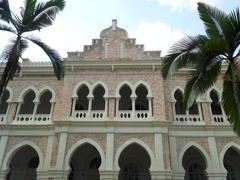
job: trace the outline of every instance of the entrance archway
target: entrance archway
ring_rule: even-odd
[[[122,152],[119,158],[118,162],[120,169],[118,180],[151,180],[151,175],[149,169],[151,165],[151,161],[149,156],[146,150],[138,144],[134,143],[126,147]]]
[[[240,179],[240,153],[232,147],[230,148],[229,148],[226,152],[224,156],[224,166],[227,171],[227,180],[236,180]]]
[[[18,150],[13,157],[9,165],[9,170],[10,170],[7,176],[6,180],[35,180],[37,179],[37,175],[36,170],[39,165],[39,157],[37,153],[32,147],[27,145]]]
[[[182,161],[182,164],[185,170],[185,180],[206,180],[208,179],[206,173],[206,161],[202,154],[196,148],[192,147],[190,147],[184,154]]]
[[[85,144],[80,146],[74,153],[70,161],[70,163],[71,171],[69,175],[68,180],[100,180],[99,168],[101,164],[101,158],[99,153],[97,150],[93,145],[87,143]]]

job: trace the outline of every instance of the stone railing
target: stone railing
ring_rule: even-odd
[[[226,116],[220,114],[218,115],[212,115],[212,124],[217,125],[223,125],[221,124],[229,125],[229,123],[225,117]]]
[[[90,116],[89,113],[87,110],[81,110],[79,111],[74,111],[73,116],[74,119],[79,119],[77,120],[86,119],[90,120],[93,119],[102,119],[106,118],[106,114],[105,110],[98,110],[94,111],[96,110],[90,112]]]
[[[126,110],[128,111],[123,110],[119,110],[117,114],[117,118],[120,119],[146,119],[150,118],[149,111],[150,110],[136,110],[135,113],[131,110]]]
[[[6,122],[6,115],[5,114],[1,114],[0,117],[0,124],[5,124]]]
[[[198,115],[175,115],[175,119],[174,123],[177,124],[183,124],[198,125],[204,125],[205,123],[202,119],[200,115],[196,114]]]
[[[45,124],[49,124],[51,123],[50,116],[49,114],[35,114],[37,115],[29,114],[22,114],[20,115],[21,114],[17,115],[14,121],[13,120],[13,124],[26,124],[33,125],[38,124],[40,125]]]

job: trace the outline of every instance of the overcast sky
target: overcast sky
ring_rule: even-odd
[[[198,16],[197,7],[197,3],[199,0],[66,0],[66,6],[63,12],[57,15],[57,18],[53,26],[45,28],[39,32],[33,33],[38,36],[46,43],[60,52],[63,57],[67,56],[66,51],[82,51],[84,45],[91,44],[91,40],[94,38],[99,38],[100,31],[105,28],[110,26],[112,19],[118,19],[118,26],[127,30],[129,34],[129,37],[137,39],[137,43],[145,45],[145,50],[161,50],[163,55],[167,53],[169,46],[181,38],[187,35],[195,35],[204,33],[204,28]],[[240,5],[240,0],[201,0],[202,1],[220,8],[226,12],[228,12]],[[47,58],[41,50],[32,45],[31,45],[24,55],[34,61],[45,61]],[[0,50],[6,44],[9,37],[6,33],[0,31]],[[21,5],[22,0],[9,0],[12,8],[16,12]]]

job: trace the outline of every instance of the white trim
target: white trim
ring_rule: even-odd
[[[121,97],[119,91],[120,93],[121,88],[125,85],[129,87],[130,88],[132,92],[130,96],[133,96],[135,93],[133,85],[128,81],[124,81],[119,84],[118,85],[115,91],[115,96],[117,97]]]
[[[220,168],[223,172],[227,172],[224,166],[224,157],[228,149],[229,150],[231,148],[235,149],[236,151],[240,152],[240,145],[239,145],[234,142],[230,142],[224,146],[219,155],[219,158]]]
[[[43,167],[44,157],[42,152],[38,145],[37,145],[34,143],[30,141],[23,141],[23,142],[16,144],[11,150],[6,153],[3,163],[2,168],[2,170],[8,170],[9,166],[9,164],[14,156],[17,152],[19,150],[25,146],[29,146],[33,148],[37,153],[39,158],[39,164],[37,170],[38,171],[42,171],[43,169]]]
[[[70,166],[69,164],[74,153],[78,148],[85,144],[89,144],[95,147],[99,154],[100,154],[101,160],[101,164],[99,168],[99,170],[101,170],[105,169],[105,155],[103,150],[99,144],[93,140],[88,138],[83,138],[85,139],[82,139],[77,142],[73,145],[72,146],[68,151],[65,157],[64,164],[64,170],[68,171],[69,169],[70,171]]]
[[[130,145],[135,144],[139,145],[144,149],[146,150],[150,158],[151,162],[150,170],[153,171],[155,170],[155,157],[153,152],[149,147],[147,144],[140,140],[136,138],[131,138],[133,139],[130,139],[123,143],[117,150],[114,157],[114,169],[115,171],[119,171],[120,169],[118,162],[121,154],[125,148],[126,148]]]
[[[145,81],[141,80],[139,81],[137,81],[134,86],[134,92],[137,93],[135,92],[138,87],[142,85],[143,86],[147,89],[148,92],[147,97],[153,97],[152,93],[152,89],[151,88]]]
[[[39,101],[41,97],[46,91],[49,91],[51,93],[52,97],[50,100],[50,102],[55,102],[56,98],[56,96],[55,92],[51,87],[47,86],[44,87],[40,89],[42,90],[39,90],[38,97]]]
[[[73,90],[72,98],[78,97],[77,93],[80,88],[85,85],[88,89],[89,91],[88,97],[90,94],[91,85],[86,81],[82,81],[77,84],[75,86]]]
[[[102,81],[98,81],[96,82],[92,85],[92,86],[90,90],[90,94],[94,95],[93,94],[94,90],[99,86],[102,86],[104,88],[105,92],[106,93],[102,96],[106,98],[107,96],[108,98],[109,90],[106,84]]]
[[[192,141],[188,143],[181,149],[181,150],[178,157],[178,167],[179,167],[181,172],[185,172],[185,171],[182,164],[184,154],[185,154],[188,149],[192,147],[199,151],[199,152],[203,157],[205,161],[206,165],[206,170],[208,173],[210,168],[211,170],[211,167],[209,166],[211,162],[211,160],[209,156],[209,155],[203,147],[202,149],[202,146]]]
[[[29,86],[23,89],[20,94],[18,98],[18,102],[23,102],[24,98],[28,92],[32,90],[35,94],[35,99],[32,101],[37,102],[38,100],[38,95],[37,97],[38,93],[37,89],[33,86],[31,86],[33,85]]]

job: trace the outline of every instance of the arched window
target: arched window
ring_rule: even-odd
[[[92,103],[92,110],[104,110],[105,108],[105,98],[104,100],[105,89],[100,85],[98,86],[94,89],[93,94],[94,97]]]
[[[212,100],[211,105],[211,111],[213,115],[221,115],[222,113],[221,104],[220,106],[218,94],[214,91],[216,90],[211,90],[210,94],[211,102]]]
[[[132,110],[132,103],[131,96],[132,92],[131,88],[127,85],[125,85],[122,87],[121,88],[119,93],[121,97],[120,96],[119,103],[119,110]]]
[[[8,107],[8,103],[7,100],[9,99],[10,95],[9,91],[6,89],[3,94],[1,100],[0,98],[0,122],[5,120],[3,119],[5,118],[1,117],[2,116],[7,114]]]
[[[149,110],[149,105],[147,97],[148,93],[147,88],[146,90],[145,86],[141,85],[136,89],[135,93],[136,92],[137,97],[135,103],[135,109],[138,110]]]
[[[175,104],[175,113],[178,115],[182,115],[186,114],[186,110],[185,112],[182,107],[183,96],[182,92],[178,89],[177,89],[174,94],[174,97],[176,101]]]
[[[29,93],[28,91],[24,97],[23,102],[21,105],[19,112],[19,114],[33,114],[35,105],[33,101],[34,101],[35,97],[35,94],[33,90],[30,90]]]
[[[74,106],[75,110],[88,110],[88,107],[89,101],[87,97],[89,93],[89,90],[87,86],[86,85],[82,85],[84,86],[80,87],[77,93],[78,97],[76,101],[75,108]]]
[[[48,90],[42,94],[40,98],[40,101],[38,105],[36,114],[49,114],[51,113],[51,109],[52,103],[50,101],[52,97],[52,93]]]

